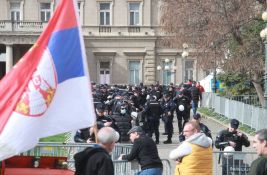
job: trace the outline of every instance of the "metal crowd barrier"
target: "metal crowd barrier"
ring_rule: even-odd
[[[235,118],[239,120],[242,124],[245,124],[253,129],[258,130],[266,128],[267,122],[266,118],[267,114],[267,109],[256,107],[255,106],[236,101],[228,99],[224,97],[217,96],[217,95],[213,93],[209,93],[205,92],[207,93],[203,93],[202,100],[202,106],[208,108],[213,108],[215,112],[229,119]]]
[[[257,154],[254,152],[231,152],[213,151],[213,174],[218,175],[247,175],[251,164],[253,160],[257,159]],[[40,143],[33,149],[21,154],[27,156],[61,156],[68,157],[68,168],[74,171],[74,161],[73,156],[74,154],[83,150],[87,147],[94,144],[85,144],[69,143],[65,144],[59,143],[50,143],[44,142],[46,143]],[[120,154],[128,154],[131,149],[131,145],[121,144],[117,144],[114,149],[111,155],[114,163],[115,175],[122,175],[127,174],[131,175],[136,173],[140,171],[140,167],[137,163],[125,161],[118,161],[117,159]],[[169,175],[173,173],[171,169],[170,163],[168,159],[163,159],[163,175]]]
[[[139,165],[137,161],[127,162],[129,161],[119,161],[115,160],[114,162],[113,160],[114,165],[115,175],[134,175],[141,170]],[[171,168],[169,160],[165,159],[162,159],[163,167],[163,171],[162,175],[170,175],[174,172],[171,172]]]
[[[73,158],[74,154],[83,150],[87,147],[94,144],[78,143],[66,143],[66,144],[51,142],[42,142],[44,143],[39,143],[36,147],[28,151],[21,154],[19,155],[28,156],[34,156],[38,157],[42,156],[63,157],[67,157],[68,168],[72,170],[75,170],[74,164],[74,160]],[[130,153],[132,145],[128,144],[116,144],[112,153],[111,156],[114,163],[115,175],[121,175],[130,174],[128,175],[134,174],[140,171],[140,167],[136,161],[136,163],[132,162],[124,161],[119,161],[117,160],[121,153],[122,154],[126,154]],[[170,162],[166,159],[162,160],[163,164],[163,175],[170,175],[171,173],[171,169]]]
[[[30,150],[21,154],[21,155],[26,156],[37,156],[35,157],[45,156],[60,157],[60,156],[69,158],[68,159],[68,166],[70,169],[74,169],[74,161],[73,157],[75,153],[79,152],[85,149],[86,147],[94,145],[95,144],[79,143],[66,143],[66,144],[51,142],[42,142],[44,143],[39,143],[37,146]],[[111,155],[112,159],[112,160],[116,160],[120,155],[121,154],[129,154],[132,146],[128,144],[129,145],[122,144],[118,144],[116,145],[115,145],[114,149]]]
[[[256,153],[254,152],[237,152],[239,151],[234,152],[216,151],[214,151],[213,154],[213,174],[220,175],[247,175],[250,169],[250,166],[253,160],[254,160],[258,157]]]

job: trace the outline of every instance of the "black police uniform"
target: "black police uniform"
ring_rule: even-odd
[[[89,139],[90,135],[89,129],[90,129],[88,126],[87,128],[79,129],[80,130],[76,131],[75,137],[74,135],[74,141],[80,143],[87,143],[85,142]]]
[[[190,115],[190,100],[187,96],[183,95],[179,95],[174,98],[174,102],[176,103],[176,112],[178,123],[179,134],[180,133],[182,133],[184,125],[185,125],[185,123],[189,121]],[[184,110],[180,111],[179,107],[181,104],[184,108]],[[182,125],[182,120],[184,120],[184,121]]]
[[[129,135],[127,134],[128,132],[131,128],[132,127],[131,122],[132,119],[131,116],[126,113],[124,114],[118,113],[116,113],[110,116],[112,117],[110,118],[114,119],[115,124],[116,128],[118,131],[120,135],[120,140],[118,141],[123,142],[128,142],[129,140]]]
[[[173,123],[174,111],[176,107],[176,106],[172,99],[170,99],[167,101],[165,101],[164,98],[161,104],[163,110],[163,114],[162,118],[165,125],[165,127],[167,134],[167,140],[162,143],[169,144],[167,143],[172,143],[172,140],[171,140],[173,132]],[[168,114],[170,111],[170,115]]]
[[[156,99],[151,99],[153,100],[148,101],[145,106],[144,112],[147,118],[148,132],[148,134],[151,138],[154,132],[155,134],[156,142],[158,145],[159,141],[159,131],[160,119],[160,115],[161,115],[163,111],[160,104]]]

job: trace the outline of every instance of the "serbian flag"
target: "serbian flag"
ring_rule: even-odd
[[[77,0],[60,0],[55,11],[46,28],[37,41],[32,47],[0,82],[0,160],[2,160],[33,148],[38,142],[40,138],[78,129],[91,126],[95,123],[95,114],[92,100],[92,96],[85,52],[84,42],[81,33],[81,28],[78,19]]]

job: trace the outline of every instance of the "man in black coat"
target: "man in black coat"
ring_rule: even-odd
[[[215,143],[215,147],[221,150],[224,150],[225,147],[229,146],[233,147],[235,151],[242,151],[242,147],[243,145],[246,147],[250,146],[250,142],[245,134],[237,130],[239,125],[239,121],[236,119],[232,119],[229,125],[229,128],[228,128],[224,130],[220,131],[216,137]],[[222,157],[222,175],[227,174],[227,170],[228,172],[231,165],[232,167],[234,163],[236,167],[241,166],[243,162],[242,161],[238,159],[236,160],[232,157]]]
[[[122,154],[120,156],[118,160],[126,160],[131,161],[135,159],[137,159],[139,163],[141,166],[141,173],[148,174],[158,175],[162,175],[162,170],[163,166],[160,158],[159,157],[157,147],[154,141],[149,137],[145,135],[141,127],[139,126],[135,126],[127,133],[130,135],[130,139],[133,143],[132,149],[130,153],[126,155]]]
[[[125,103],[120,106],[120,113],[114,113],[111,117],[114,121],[116,126],[116,130],[119,132],[120,136],[120,142],[128,142],[129,140],[129,138],[127,134],[129,130],[130,130],[132,126],[131,122],[132,118],[128,113]]]
[[[114,168],[112,160],[109,154],[110,154],[115,146],[115,144],[118,140],[119,139],[119,135],[113,128],[109,127],[104,127],[98,131],[97,137],[100,144],[95,145],[87,148],[83,151],[75,154],[74,156],[75,164],[75,168],[76,170],[75,175],[114,175]]]
[[[180,134],[181,134],[183,130],[185,123],[189,121],[190,117],[190,99],[182,92],[180,94],[176,95],[176,96],[173,100],[176,104],[176,114],[178,122],[179,135]],[[185,120],[184,121],[184,122],[181,121]]]
[[[215,143],[215,147],[221,150],[222,150],[227,146],[232,146],[235,150],[236,151],[242,151],[242,147],[243,145],[246,147],[250,146],[250,142],[245,134],[237,130],[239,125],[239,121],[236,119],[232,119],[229,125],[229,128],[226,129],[219,132],[216,138]]]
[[[212,141],[212,137],[210,129],[203,123],[201,121],[201,116],[198,112],[197,114],[193,115],[193,121],[197,122],[199,124],[201,132],[205,134],[207,137],[211,138]]]
[[[176,105],[173,101],[173,100],[170,96],[170,94],[166,93],[163,95],[163,99],[161,103],[161,108],[162,106],[163,112],[162,119],[164,123],[165,130],[167,134],[167,140],[162,143],[167,144],[173,143],[172,142],[173,128],[173,124],[174,110],[176,109]]]
[[[258,131],[257,132],[253,139],[253,148],[255,148],[256,152],[259,157],[255,160],[252,162],[249,173],[248,175],[266,175],[267,173],[267,129],[262,129]]]
[[[198,106],[198,102],[200,101],[200,103],[202,99],[202,95],[198,88],[196,87],[196,83],[195,80],[192,84],[192,86],[189,90],[191,91],[192,105],[193,114],[196,114]]]
[[[148,128],[148,136],[152,137],[153,135],[154,132],[155,134],[155,139],[156,144],[159,144],[159,131],[160,121],[160,117],[163,111],[161,105],[159,101],[157,101],[156,96],[151,96],[147,103],[146,104],[144,108],[144,114],[146,115]]]

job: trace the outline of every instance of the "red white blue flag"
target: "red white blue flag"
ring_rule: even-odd
[[[78,19],[77,0],[60,0],[55,11],[46,28],[32,48],[27,52],[7,75],[0,81],[0,160],[2,160],[33,148],[38,142],[40,138],[49,136],[90,126],[95,122],[95,114],[93,105],[89,74],[88,71],[83,38],[81,34],[81,28]]]

